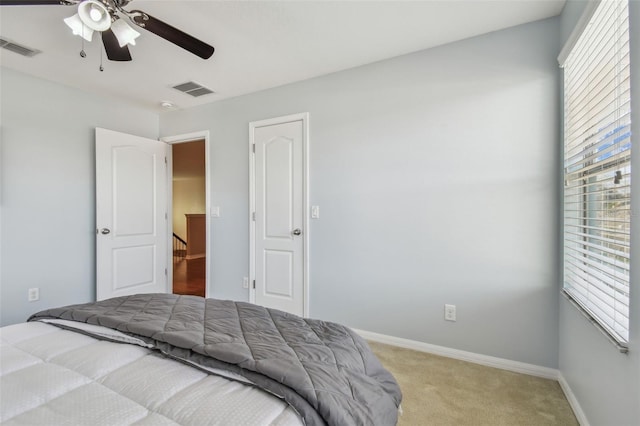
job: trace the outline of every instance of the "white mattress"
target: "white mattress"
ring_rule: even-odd
[[[215,375],[208,374],[179,362],[167,358],[147,348],[131,344],[108,342],[39,322],[32,322],[0,328],[0,422],[4,425],[180,425],[250,425],[297,426],[304,424],[293,409],[280,399],[253,386]]]

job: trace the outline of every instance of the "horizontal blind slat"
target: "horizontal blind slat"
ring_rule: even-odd
[[[627,304],[628,306],[628,288],[624,286],[624,284],[609,277],[603,274],[597,273],[595,275],[593,270],[581,264],[573,259],[569,259],[569,263],[570,267],[567,272],[567,281],[575,283],[577,282],[571,278],[575,275],[577,275],[581,277],[583,281],[595,287],[610,288],[612,291],[612,299],[614,298],[613,294],[617,294],[617,293],[625,295]],[[591,279],[587,279],[587,277],[594,277]]]

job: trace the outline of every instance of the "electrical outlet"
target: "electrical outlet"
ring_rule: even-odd
[[[455,305],[445,304],[445,317],[444,319],[448,321],[456,321],[456,307]]]
[[[243,277],[243,285],[242,283],[243,288],[248,289],[249,287],[249,278],[247,277]]]
[[[28,301],[31,302],[39,300],[39,288],[29,288],[28,291]]]

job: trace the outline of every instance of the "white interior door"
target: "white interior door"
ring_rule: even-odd
[[[303,316],[306,312],[307,301],[305,248],[307,239],[306,213],[306,114],[251,123],[251,135],[255,150],[253,161],[254,176],[253,181],[254,208],[253,257],[255,286],[254,295],[255,303]]]
[[[97,300],[138,293],[162,293],[170,291],[167,281],[167,246],[168,242],[166,216],[167,212],[166,143],[103,129],[96,127],[96,242]]]

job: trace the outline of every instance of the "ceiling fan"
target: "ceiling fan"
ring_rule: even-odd
[[[135,25],[157,35],[174,44],[204,59],[210,58],[214,52],[214,47],[140,10],[127,10],[123,9],[133,0],[0,0],[0,6],[64,5],[68,6],[77,5],[77,13],[63,21],[72,29],[74,34],[80,36],[86,40],[91,42],[94,31],[100,32],[108,60],[116,61],[131,61],[132,58],[128,48],[128,44],[135,45],[135,40],[140,34],[128,25],[121,16],[125,17]]]

